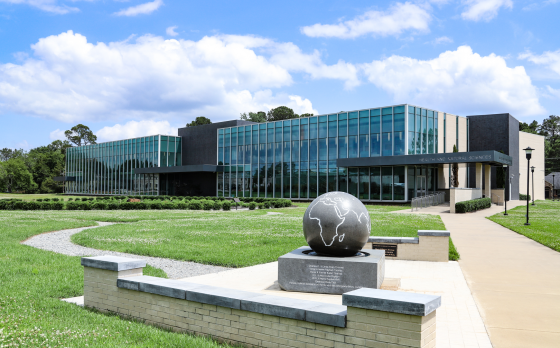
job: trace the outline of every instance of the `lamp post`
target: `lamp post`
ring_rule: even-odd
[[[553,180],[552,195],[552,201],[554,201],[554,197],[555,181],[555,174],[552,174]]]
[[[531,175],[532,191],[532,203],[533,207],[535,205],[534,200],[534,171],[535,167],[533,166],[531,166]]]
[[[526,158],[528,162],[527,171],[527,193],[526,200],[527,198],[526,217],[526,221],[525,226],[529,226],[530,225],[529,220],[529,179],[530,161],[533,149],[529,147],[525,149],[523,149],[526,153]]]
[[[507,210],[507,205],[506,192],[507,188],[505,189],[504,190],[504,203],[505,209],[504,216],[506,216],[508,215]],[[504,164],[503,167],[507,174],[508,164]],[[509,180],[508,179],[508,183],[504,183],[507,185],[509,184]],[[506,178],[508,178],[508,177],[506,174]]]

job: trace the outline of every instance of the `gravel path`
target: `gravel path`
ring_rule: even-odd
[[[143,259],[151,266],[162,269],[167,274],[170,279],[178,279],[219,272],[228,270],[231,268],[199,264],[194,262],[180,261],[169,259],[145,256],[135,255],[126,253],[100,250],[76,245],[71,242],[71,236],[84,230],[106,226],[114,224],[115,223],[97,222],[99,226],[88,227],[64,230],[41,234],[35,236],[21,243],[22,244],[71,256],[95,256],[110,255]]]

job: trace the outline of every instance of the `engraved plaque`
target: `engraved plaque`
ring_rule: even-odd
[[[385,250],[385,256],[388,257],[397,257],[397,244],[380,244],[372,243],[372,249],[381,250]]]

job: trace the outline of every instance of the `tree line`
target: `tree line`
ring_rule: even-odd
[[[65,132],[66,140],[56,140],[48,145],[35,148],[28,151],[21,149],[14,149],[4,148],[0,150],[0,192],[45,193],[59,193],[63,191],[63,186],[62,182],[54,181],[54,177],[63,175],[65,167],[65,163],[66,149],[73,146],[80,146],[92,144],[96,144],[97,138],[89,128],[82,124],[78,124]]]
[[[545,137],[545,176],[552,172],[560,172],[560,116],[550,115],[549,117],[543,120],[540,124],[535,120],[529,124],[524,122],[519,122],[519,130],[524,132],[541,135]]]
[[[241,113],[240,115],[240,119],[243,120],[260,123],[267,122],[292,119],[297,118],[314,116],[312,113],[306,113],[299,115],[295,113],[292,109],[286,106],[278,106],[280,107],[270,109],[266,114],[264,111],[255,112]]]

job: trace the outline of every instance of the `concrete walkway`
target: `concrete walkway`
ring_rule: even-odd
[[[482,316],[494,348],[560,347],[560,253],[490,221],[486,217],[503,211],[503,207],[494,206],[488,209],[474,213],[460,214],[449,214],[448,207],[441,206],[422,209],[415,213],[439,214],[451,234],[453,241],[461,256],[459,263]],[[524,200],[508,202],[508,209],[525,204]]]

